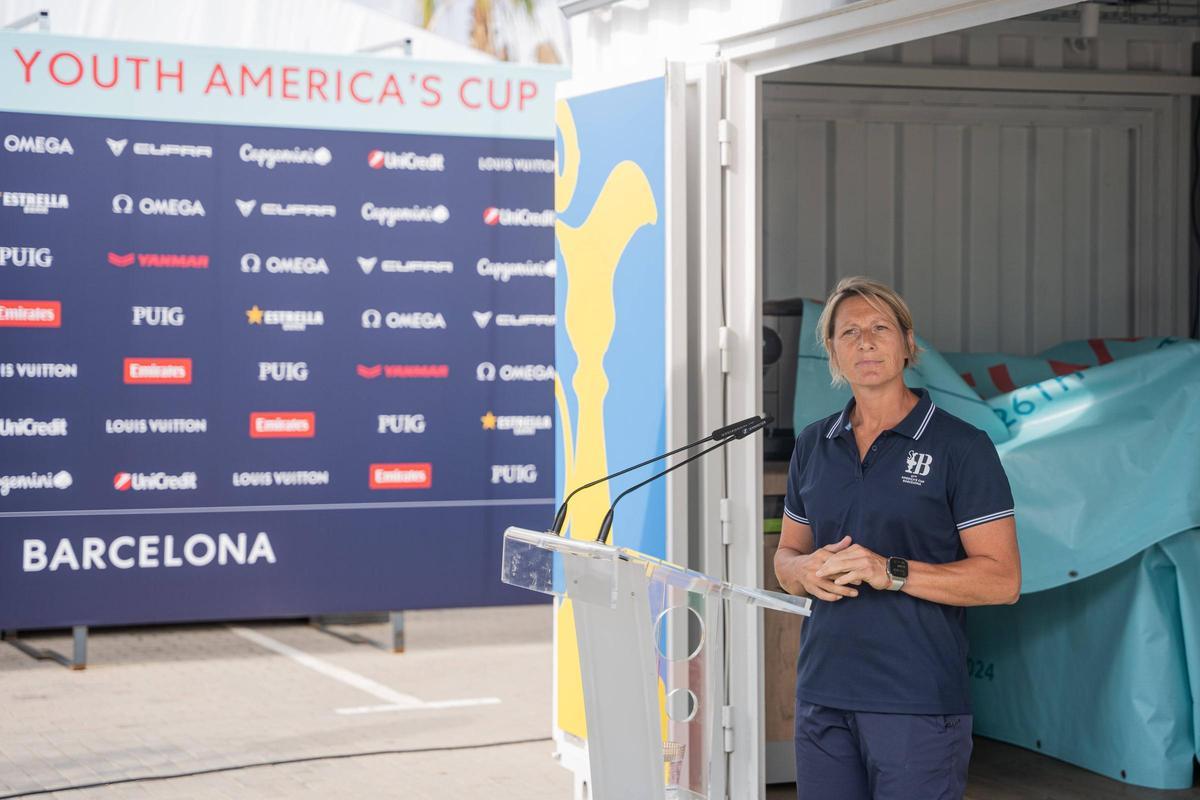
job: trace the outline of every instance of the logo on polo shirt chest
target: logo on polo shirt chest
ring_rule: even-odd
[[[932,463],[932,455],[909,450],[907,455],[905,471],[901,477],[901,481],[911,485],[921,486],[925,483],[924,478],[930,474]]]

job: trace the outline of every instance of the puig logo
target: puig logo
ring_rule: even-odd
[[[0,246],[0,266],[31,267],[50,268],[53,263],[53,257],[49,247],[24,247]]]
[[[185,315],[181,306],[132,306],[132,325],[163,326],[178,327],[184,325]]]

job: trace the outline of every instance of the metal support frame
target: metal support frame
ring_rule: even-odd
[[[390,633],[390,645],[387,641],[382,642],[356,633],[346,633],[335,630],[329,626],[336,624],[345,624],[345,622],[338,622],[336,617],[328,616],[318,616],[310,617],[309,624],[321,632],[335,637],[352,644],[363,644],[372,646],[387,652],[398,653],[403,653],[405,649],[405,638],[404,611],[389,611],[388,618]]]
[[[40,660],[52,660],[72,670],[84,670],[87,665],[87,655],[88,625],[77,625],[72,627],[73,641],[73,652],[70,658],[56,651],[46,648],[35,647],[20,638],[17,630],[7,630],[0,633],[0,638],[31,657]]]
[[[3,26],[4,29],[13,30],[19,30],[30,26],[36,23],[39,32],[49,32],[50,26],[49,11],[44,9],[27,15],[18,19],[13,22]]]

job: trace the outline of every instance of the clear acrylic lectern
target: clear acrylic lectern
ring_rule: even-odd
[[[779,593],[736,586],[629,549],[562,537],[551,533],[509,528],[505,533],[501,580],[508,584],[569,599],[573,608],[583,684],[592,800],[709,799],[711,753],[722,753],[720,715],[724,669],[710,643],[720,630],[724,600],[808,617],[812,601]]]

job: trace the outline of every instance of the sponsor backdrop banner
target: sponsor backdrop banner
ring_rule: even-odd
[[[543,69],[207,49],[0,33],[0,551],[0,628],[119,624],[525,602],[538,597],[500,584],[500,533],[507,524],[542,526],[552,513],[554,336],[553,83],[561,73]]]

